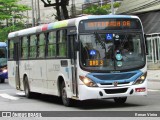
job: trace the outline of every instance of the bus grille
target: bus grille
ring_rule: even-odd
[[[106,94],[111,94],[124,93],[126,92],[128,88],[122,88],[118,89],[106,89],[104,90]]]
[[[102,85],[113,85],[113,83],[99,83]],[[131,82],[124,82],[122,83],[118,83],[118,85],[129,84]]]
[[[101,80],[115,80],[128,79],[135,75],[137,73],[127,73],[123,74],[113,74],[99,75],[92,75],[95,77]]]

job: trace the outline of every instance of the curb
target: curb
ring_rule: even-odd
[[[160,79],[148,79],[148,82],[160,82]]]

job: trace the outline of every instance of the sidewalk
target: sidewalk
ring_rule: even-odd
[[[160,90],[160,70],[148,70],[147,79],[148,77],[148,89],[156,90]]]

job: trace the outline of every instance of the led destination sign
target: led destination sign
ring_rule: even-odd
[[[119,18],[115,19],[101,19],[89,20],[81,21],[80,26],[80,31],[85,32],[83,31],[90,30],[116,30],[131,29],[141,29],[141,25],[139,20],[137,19],[127,19],[129,18],[125,19],[124,18],[122,19]]]
[[[129,21],[109,21],[95,22],[90,22],[86,23],[87,27],[89,28],[93,28],[97,27],[101,28],[108,27],[122,27],[120,26],[125,27],[130,27],[131,25],[131,21],[127,20]]]

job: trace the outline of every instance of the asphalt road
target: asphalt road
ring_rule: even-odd
[[[62,116],[66,117],[66,113],[68,116],[76,116],[74,112],[67,112],[69,111],[77,111],[77,113],[81,111],[82,112],[87,113],[85,112],[90,112],[94,111],[94,113],[104,111],[102,112],[110,111],[114,111],[114,112],[110,114],[116,114],[116,111],[123,111],[127,114],[132,111],[149,111],[149,112],[153,111],[157,111],[159,112],[158,114],[160,115],[160,91],[156,90],[148,90],[148,96],[138,96],[130,97],[128,98],[126,103],[122,105],[116,105],[112,99],[98,100],[90,100],[79,102],[81,101],[76,102],[73,107],[67,107],[63,106],[61,101],[62,100],[57,97],[49,95],[42,95],[36,94],[34,98],[30,99],[28,99],[24,96],[24,92],[22,91],[18,91],[15,89],[9,86],[7,80],[4,84],[0,84],[0,111],[66,111],[66,112],[56,113],[58,114],[62,114],[61,118]],[[85,113],[84,116],[81,117],[87,117]],[[125,112],[127,111],[129,111],[129,112]]]

